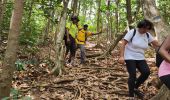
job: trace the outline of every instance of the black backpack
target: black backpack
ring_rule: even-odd
[[[156,52],[156,66],[159,68],[161,64],[164,59],[160,54],[159,51],[162,45],[165,40],[164,40]]]

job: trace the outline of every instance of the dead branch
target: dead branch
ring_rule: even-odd
[[[111,43],[110,47],[108,49],[102,56],[102,57],[107,55],[111,55],[111,51],[114,50],[115,46],[116,47],[120,40],[122,40],[122,39],[125,35],[127,31],[126,31],[124,32],[123,33],[123,34],[118,35],[117,39]]]

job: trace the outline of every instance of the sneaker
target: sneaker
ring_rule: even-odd
[[[136,94],[138,98],[143,99],[144,97],[144,93],[137,89],[134,89],[134,93]]]

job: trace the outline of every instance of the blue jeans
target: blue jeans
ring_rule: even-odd
[[[85,63],[85,56],[86,58],[85,53],[85,45],[83,44],[77,44],[77,47],[80,48],[81,58],[81,63]]]

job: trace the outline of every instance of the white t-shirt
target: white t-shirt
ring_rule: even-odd
[[[148,31],[147,33],[149,34],[149,38],[148,38],[146,33],[142,34],[141,35],[138,31],[138,28],[136,28],[136,33],[133,38],[131,42],[131,38],[132,38],[134,31],[134,29],[130,30],[125,36],[124,39],[128,41],[128,42],[125,47],[124,58],[126,60],[143,60],[145,59],[144,52],[148,47],[148,43],[151,43],[154,39],[150,33]]]

